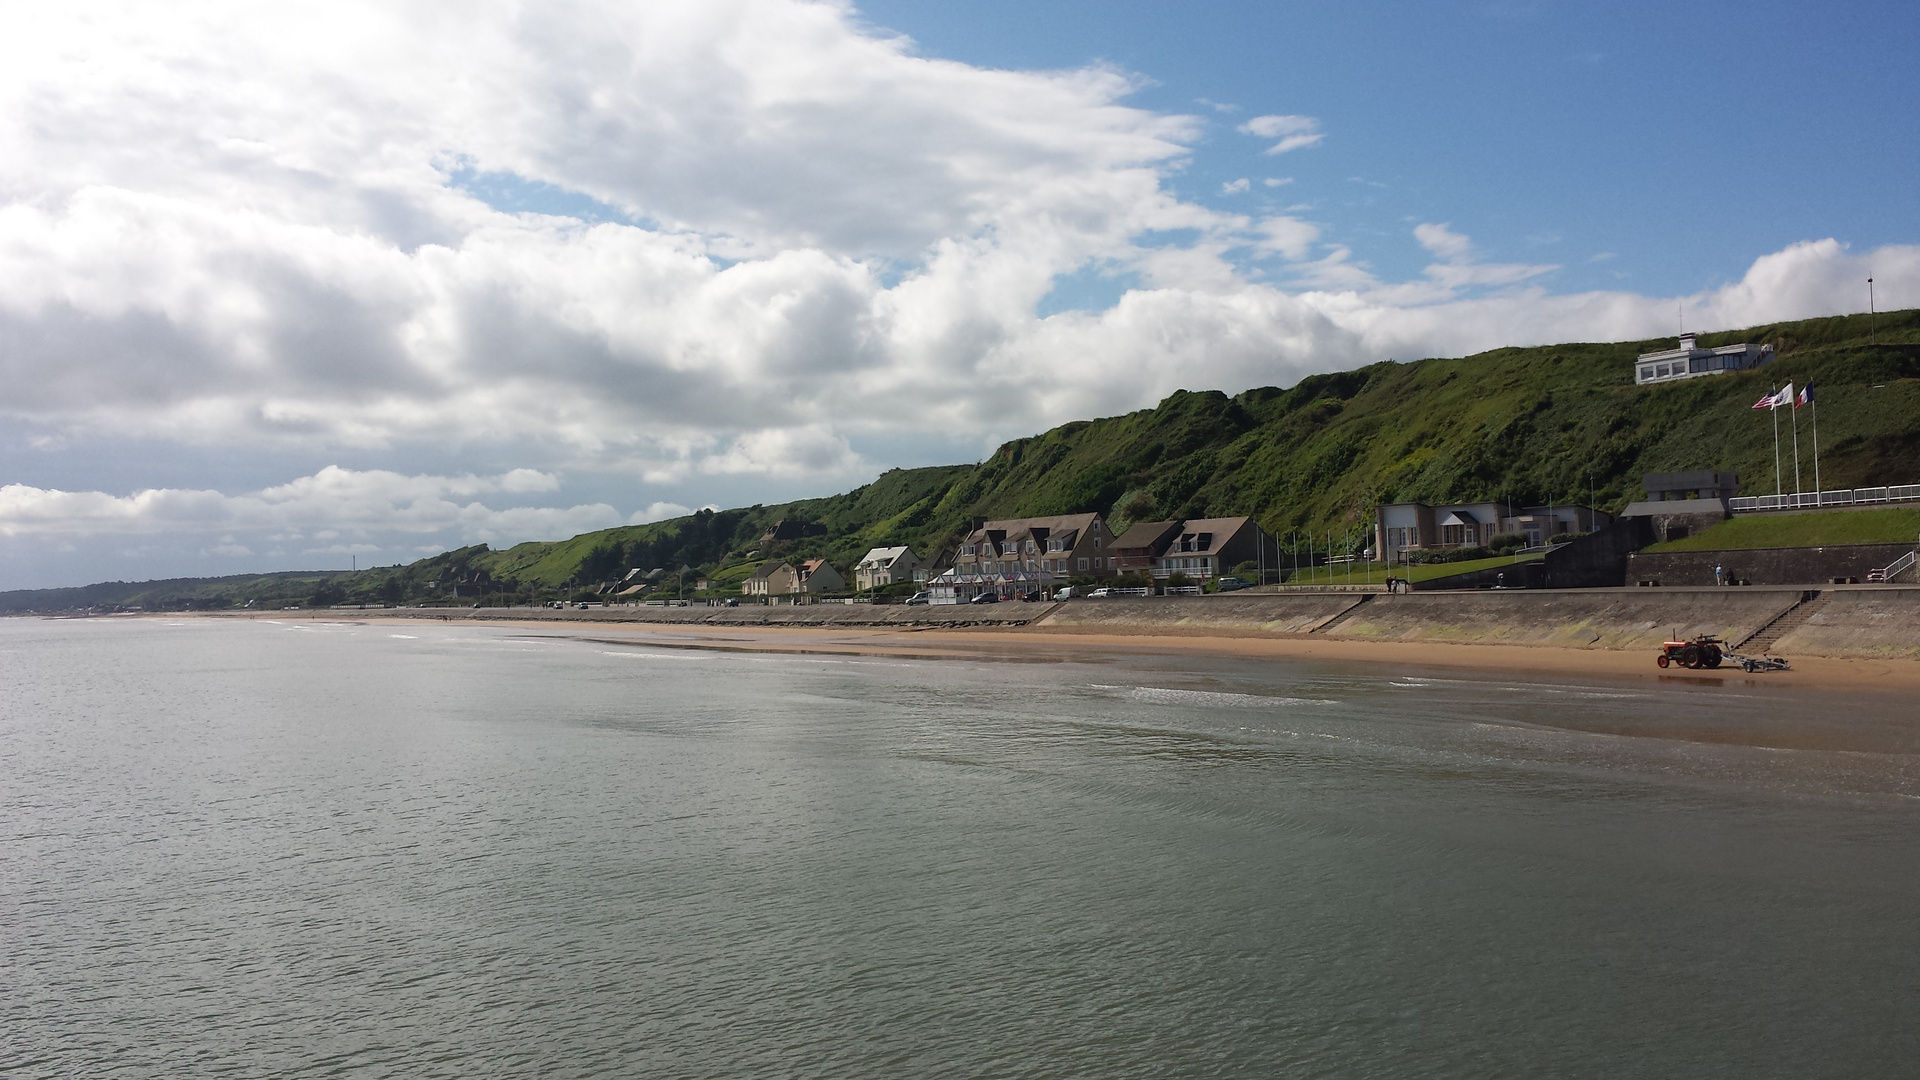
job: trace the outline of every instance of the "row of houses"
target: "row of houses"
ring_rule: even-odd
[[[1218,577],[1243,564],[1277,566],[1278,552],[1274,540],[1249,517],[1216,518],[1137,523],[1115,536],[1099,514],[1091,513],[1048,517],[980,521],[958,546],[951,566],[927,580],[931,604],[958,604],[988,591],[1005,597],[1039,591],[1044,593],[1071,580],[1141,573],[1161,580],[1178,573],[1198,580]]]
[[[845,592],[848,588],[847,580],[826,559],[810,559],[796,563],[774,560],[763,563],[741,585],[746,596],[770,597]],[[864,592],[894,584],[925,579],[919,561],[907,546],[872,548],[855,566],[854,588]]]
[[[1199,581],[1212,580],[1250,566],[1262,577],[1283,565],[1277,540],[1248,516],[1137,522],[1116,536],[1098,513],[1068,515],[979,521],[937,569],[927,566],[907,546],[873,548],[855,565],[853,587],[863,592],[910,581],[924,584],[933,604],[960,604],[988,591],[1004,597],[1050,591],[1075,579],[1144,575],[1160,581],[1178,574]],[[1508,535],[1522,537],[1530,548],[1552,543],[1555,536],[1595,532],[1612,522],[1611,515],[1580,505],[1518,506],[1497,501],[1438,504],[1400,503],[1379,505],[1367,558],[1395,563],[1415,549],[1476,547]],[[770,597],[845,592],[849,582],[824,558],[795,563],[773,561],[763,564],[742,585],[746,596]]]

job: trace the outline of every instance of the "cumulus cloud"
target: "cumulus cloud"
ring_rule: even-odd
[[[239,496],[211,490],[149,489],[121,496],[99,491],[72,492],[18,484],[0,485],[0,537],[205,533],[219,536],[206,550],[223,555],[253,554],[237,537],[247,532],[279,545],[375,533],[444,533],[456,540],[510,541],[559,538],[620,522],[612,506],[597,504],[559,508],[519,507],[491,508],[473,495],[551,490],[552,478],[527,469],[492,477],[408,475],[379,470],[354,471],[331,465],[311,475]],[[307,550],[350,550],[335,545]]]
[[[1299,115],[1265,115],[1251,119],[1237,128],[1240,132],[1263,138],[1279,138],[1278,142],[1265,151],[1270,156],[1316,145],[1323,140],[1325,134],[1318,130],[1319,122],[1316,118]]]
[[[663,501],[655,501],[645,508],[632,514],[627,520],[627,524],[644,524],[666,520],[687,515],[693,512],[691,508],[680,504]]]

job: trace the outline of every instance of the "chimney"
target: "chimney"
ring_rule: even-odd
[[[1693,333],[1683,333],[1679,339],[1679,349],[1693,351],[1696,347],[1696,335]]]

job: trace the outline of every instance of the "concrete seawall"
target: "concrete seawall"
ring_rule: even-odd
[[[1808,590],[1801,588],[1708,587],[1490,591],[1421,593],[1323,592],[1164,598],[1130,598],[949,607],[848,605],[624,608],[579,610],[475,609],[367,611],[364,615],[574,624],[874,629],[1020,629],[1024,632],[1129,636],[1164,635],[1523,646],[1652,652],[1671,635],[1714,634],[1736,643],[1796,607]],[[1775,655],[1920,660],[1920,586],[1863,585],[1820,588],[1816,603],[1807,604],[1772,632],[1804,617],[1771,646]]]
[[[1780,639],[1772,651],[1789,656],[1796,654],[1869,659],[1920,659],[1920,587],[1862,587],[1822,589],[1823,604],[1805,623]]]
[[[1539,646],[1610,650],[1654,650],[1671,635],[1715,634],[1736,643],[1797,605],[1806,591],[1799,588],[1706,588],[1692,589],[1610,589],[1483,591],[1468,593],[1343,594],[1141,599],[1069,602],[1034,624],[1036,629],[1086,632],[1251,634],[1351,640]],[[1773,646],[1774,653],[1843,657],[1920,659],[1920,587],[1858,586],[1823,589],[1816,614]]]
[[[543,608],[405,609],[409,614],[443,614],[451,618],[506,621],[549,621],[557,623],[682,624],[752,627],[918,627],[1023,626],[1054,610],[1059,604],[1010,602],[992,605],[933,606],[816,604],[812,605],[770,605],[658,607],[646,606],[556,610]]]

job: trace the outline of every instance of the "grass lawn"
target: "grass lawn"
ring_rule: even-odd
[[[1418,582],[1484,569],[1502,567],[1541,558],[1540,553],[1516,557],[1504,556],[1459,562],[1417,565],[1410,568],[1399,565],[1391,566],[1392,576]],[[1308,586],[1341,585],[1349,583],[1347,566],[1341,565],[1332,567],[1303,568],[1298,576],[1288,581],[1288,585]],[[1376,563],[1365,564],[1355,563],[1352,567],[1351,584],[1384,584],[1389,568],[1386,564]]]
[[[1851,544],[1913,542],[1920,533],[1920,506],[1862,509],[1836,509],[1795,513],[1742,515],[1687,538],[1651,546],[1649,552],[1676,551],[1737,550],[1782,547],[1804,547]]]

